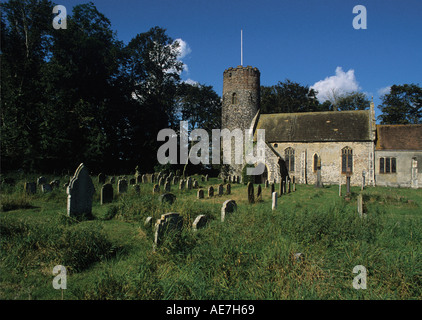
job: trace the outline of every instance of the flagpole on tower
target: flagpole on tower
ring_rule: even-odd
[[[241,28],[241,66],[243,66],[243,31]]]

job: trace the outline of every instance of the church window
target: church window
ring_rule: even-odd
[[[285,150],[285,159],[286,167],[288,171],[294,171],[294,149],[290,147],[286,149]]]
[[[315,173],[318,169],[318,154],[314,154],[313,161],[313,170]]]
[[[397,166],[396,162],[396,158],[392,157],[383,157],[379,159],[379,172],[382,173],[396,173],[396,166]]]
[[[236,93],[233,93],[232,96],[232,104],[237,104],[238,102],[237,101],[237,97]]]
[[[353,152],[351,148],[350,147],[346,147],[342,149],[342,173],[346,173],[349,171],[351,174],[353,171]]]

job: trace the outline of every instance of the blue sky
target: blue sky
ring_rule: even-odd
[[[118,38],[127,44],[136,34],[144,32],[155,26],[165,28],[172,39],[181,39],[187,49],[181,59],[188,68],[181,74],[183,80],[190,80],[213,86],[218,95],[222,94],[223,70],[240,65],[240,30],[243,29],[243,65],[257,67],[261,72],[261,85],[271,85],[289,79],[303,85],[314,86],[320,90],[320,96],[334,88],[345,91],[357,89],[373,97],[376,106],[380,103],[379,96],[394,84],[415,83],[422,86],[422,0],[416,0],[287,0],[207,0],[158,0],[150,1],[138,0],[100,0],[93,1],[99,11],[109,18]],[[364,5],[367,12],[367,29],[354,30],[352,21],[359,14],[351,12],[356,5]],[[68,15],[74,5],[87,2],[76,0],[57,0],[56,3],[66,6]]]

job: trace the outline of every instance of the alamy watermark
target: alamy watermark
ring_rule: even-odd
[[[362,265],[358,265],[353,268],[353,273],[358,273],[358,274],[353,280],[353,288],[358,290],[361,289],[367,289],[367,272],[366,268]]]
[[[58,15],[54,17],[52,24],[54,29],[67,29],[67,11],[65,6],[61,5],[55,5],[52,12],[53,14],[57,14]]]
[[[361,5],[355,5],[352,12],[359,15],[355,16],[352,22],[353,28],[357,30],[360,29],[367,29],[367,11],[365,6]]]
[[[228,129],[213,129],[211,137],[211,149],[210,146],[210,138],[208,132],[203,129],[194,129],[188,135],[188,121],[180,121],[180,143],[178,143],[178,134],[173,130],[168,128],[160,130],[157,136],[157,141],[167,141],[157,150],[157,159],[160,164],[187,164],[189,160],[193,164],[220,164],[221,153],[220,152],[222,141],[223,159],[223,164],[232,164],[241,165],[245,163],[250,164],[265,164],[265,129],[260,129],[256,130],[256,142],[254,147],[254,137],[252,129],[247,129],[243,131],[239,129],[235,129],[231,131]],[[259,165],[247,169],[246,175],[261,175],[264,171],[266,165]],[[194,144],[189,148],[189,141]],[[232,147],[234,145],[234,157]],[[211,151],[211,163],[210,160],[210,149]],[[234,138],[234,144],[232,142]]]

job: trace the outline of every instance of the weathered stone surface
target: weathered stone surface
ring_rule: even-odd
[[[179,185],[179,190],[183,190],[185,187],[185,183],[186,185],[185,180],[181,179],[183,180],[180,180]]]
[[[165,193],[159,196],[159,200],[162,204],[166,203],[172,205],[176,200],[176,196],[174,194],[170,193]]]
[[[253,183],[249,182],[248,182],[247,186],[248,202],[251,204],[255,202],[254,195],[254,188]]]
[[[192,189],[192,178],[190,177],[189,176],[186,182],[186,187],[188,190]]]
[[[231,184],[230,183],[226,185],[226,194],[229,195],[231,194]]]
[[[197,193],[197,199],[203,199],[204,197],[204,191],[203,189],[199,189]]]
[[[171,232],[181,232],[183,225],[183,219],[179,213],[167,213],[162,215],[160,219],[158,219],[155,225],[154,240],[154,249],[163,242],[166,235]]]
[[[198,215],[195,219],[192,225],[192,227],[193,231],[197,231],[198,229],[203,228],[205,227],[208,221],[208,219],[206,215]]]
[[[165,193],[166,192],[170,192],[171,190],[171,186],[169,181],[167,181],[164,186]]]
[[[218,195],[221,196],[223,195],[224,191],[223,183],[222,185],[221,183],[218,187]]]
[[[194,180],[193,183],[193,188],[196,189],[199,187],[198,181],[196,180]]]
[[[237,210],[237,205],[235,201],[230,199],[224,202],[221,209],[221,221],[224,222],[227,215],[231,214],[232,213]]]
[[[128,188],[128,185],[127,180],[123,179],[122,179],[118,181],[118,192],[119,194],[126,193]]]
[[[205,177],[205,181],[209,181],[208,173]]]
[[[67,200],[67,215],[72,216],[91,215],[92,211],[92,199],[95,189],[87,168],[81,163],[75,172],[74,176],[72,177],[68,187],[67,188],[68,199]]]
[[[113,200],[113,194],[114,192],[112,184],[108,183],[102,186],[100,196],[100,202],[102,205],[107,203],[111,203]]]
[[[148,179],[146,174],[143,174],[142,177],[142,183],[144,184],[148,183]]]
[[[147,227],[151,227],[153,222],[152,216],[151,218],[150,216],[146,218],[144,222],[144,226]]]

